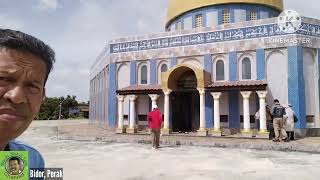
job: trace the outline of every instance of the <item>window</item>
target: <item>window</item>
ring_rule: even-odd
[[[195,26],[196,28],[201,27],[202,27],[203,23],[203,18],[202,14],[198,14],[197,16],[196,14],[195,20],[196,18]]]
[[[247,80],[251,79],[251,62],[249,58],[244,58],[242,61],[242,79]]]
[[[221,81],[225,80],[224,67],[224,62],[222,60],[218,60],[220,61],[217,61],[216,66],[216,81]]]
[[[257,20],[257,15],[256,11],[250,11],[250,21],[255,20]]]
[[[182,21],[180,21],[176,23],[176,30],[182,30]]]
[[[148,66],[144,65],[141,67],[141,79],[140,84],[147,84],[148,82],[148,78],[147,80],[148,76],[147,67]]]
[[[223,10],[222,17],[223,15],[222,22],[223,24],[227,24],[230,23],[230,11],[228,10]]]
[[[164,63],[161,67],[161,72],[166,72],[167,70],[167,65],[165,64]]]

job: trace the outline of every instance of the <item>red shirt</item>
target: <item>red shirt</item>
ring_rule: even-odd
[[[162,124],[163,118],[162,119],[162,114],[158,108],[156,109],[155,109],[149,113],[147,120],[148,120],[149,128],[154,129],[160,129]]]

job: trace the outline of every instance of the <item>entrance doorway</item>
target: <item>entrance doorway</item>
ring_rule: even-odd
[[[200,101],[199,94],[196,88],[197,86],[197,80],[193,70],[189,70],[180,75],[182,76],[176,81],[177,85],[177,90],[173,91],[171,96],[172,112],[172,128],[173,132],[190,132],[199,130]]]

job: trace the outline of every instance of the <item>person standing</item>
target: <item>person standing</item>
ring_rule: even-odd
[[[295,121],[294,120],[295,114],[292,108],[292,106],[293,105],[289,104],[288,105],[285,109],[286,113],[285,118],[286,116],[286,120],[285,129],[288,136],[287,140],[294,140],[294,125]]]
[[[288,141],[287,140],[287,134],[285,128],[285,121],[284,116],[286,113],[285,108],[281,106],[278,99],[275,99],[274,101],[274,105],[272,109],[273,120],[273,124],[275,136],[276,137],[272,140],[275,142],[280,142],[280,140]]]
[[[156,104],[153,108],[154,108],[149,114],[147,120],[148,120],[149,128],[151,129],[152,145],[153,147],[151,148],[157,149],[159,148],[160,140],[160,130],[162,125],[163,117],[162,119],[162,114],[159,108],[158,108]]]

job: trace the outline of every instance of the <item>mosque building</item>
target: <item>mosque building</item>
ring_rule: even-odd
[[[298,120],[295,124],[296,133],[302,136],[312,129],[320,128],[319,106],[320,36],[320,20],[300,16],[294,11],[284,11],[283,0],[169,0],[165,32],[120,38],[110,41],[91,67],[90,78],[90,119],[110,128],[119,133],[137,133],[147,125],[147,115],[156,104],[164,115],[162,134],[170,134],[178,132],[193,132],[200,136],[216,136],[238,134],[248,137],[264,137],[268,134],[266,116],[266,104],[271,108],[274,99],[278,99],[282,105],[292,105]],[[257,111],[261,112],[258,126],[255,122],[254,116]]]

